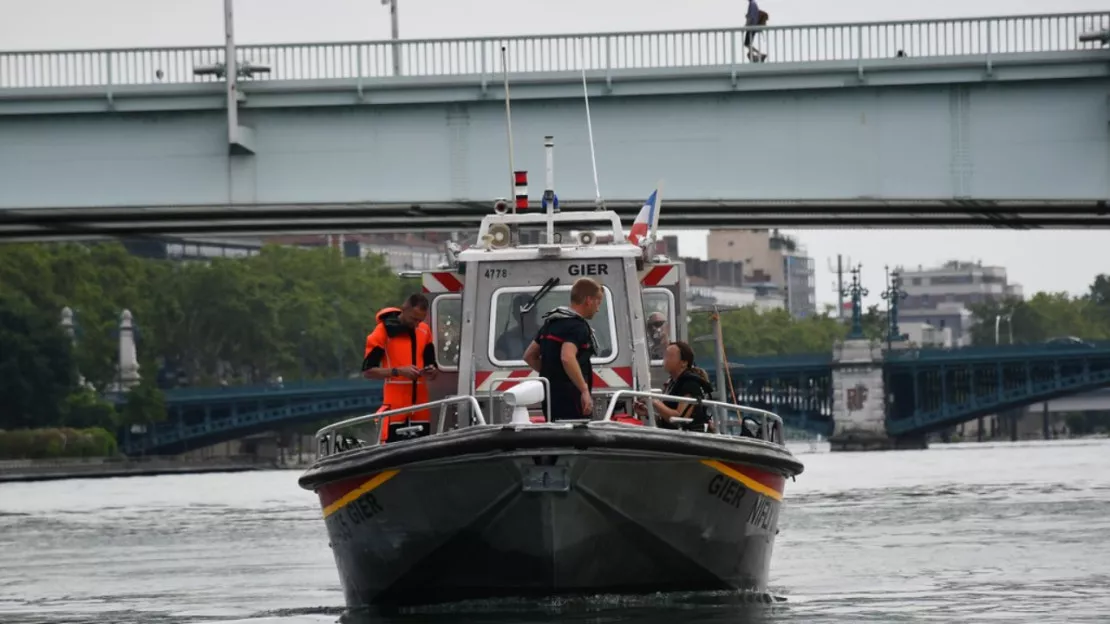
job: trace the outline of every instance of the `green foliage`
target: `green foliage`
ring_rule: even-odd
[[[99,396],[96,392],[86,387],[79,387],[64,399],[61,408],[61,423],[66,426],[80,429],[97,427],[113,431],[118,423],[118,415],[113,405]]]
[[[25,429],[10,431],[0,430],[0,459],[40,459],[82,457],[108,457],[117,454],[117,444],[114,436],[103,428],[96,427],[83,429],[61,428],[37,429]]]
[[[850,326],[829,315],[815,315],[802,319],[796,319],[783,309],[760,312],[754,305],[741,308],[722,311],[720,315],[726,354],[730,359],[791,354],[831,353],[835,343],[848,335]],[[879,311],[878,306],[872,306],[862,317],[865,337],[876,341],[885,335],[885,313]],[[696,312],[691,315],[689,334],[691,339],[711,333],[708,312]],[[700,358],[713,358],[714,342],[706,341],[691,344]],[[713,359],[703,359],[707,366]]]
[[[0,245],[0,405],[0,427],[102,426],[108,429],[119,425],[156,422],[164,417],[164,398],[157,385],[160,368],[191,385],[259,383],[276,378],[331,378],[356,373],[362,359],[364,341],[378,309],[395,304],[420,285],[399,278],[377,257],[361,260],[342,257],[335,249],[268,246],[251,258],[179,263],[133,257],[118,243]],[[97,397],[117,384],[118,326],[122,309],[130,309],[134,318],[142,384],[133,389],[120,412]],[[74,310],[77,338],[75,349],[59,327],[63,306]],[[81,389],[77,383],[78,370],[93,389]]]
[[[76,385],[76,372],[70,341],[59,326],[57,314],[52,318],[39,313],[29,298],[20,293],[0,288],[0,427],[9,428],[29,427],[39,423],[56,423],[58,419],[58,399],[66,395]]]
[[[126,401],[122,410],[122,425],[151,424],[157,422],[164,421],[166,417],[165,399],[164,394],[155,384],[147,379],[143,379],[140,384],[134,387],[128,392]]]
[[[1110,277],[1100,274],[1090,286],[1088,294],[1078,297],[1072,297],[1065,293],[1050,293],[1040,292],[1027,300],[1010,299],[990,301],[970,307],[975,323],[971,331],[973,344],[994,345],[996,316],[1002,316],[998,330],[1000,343],[1008,342],[1011,330],[1006,317],[1011,318],[1013,340],[1017,343],[1035,343],[1061,337],[1071,336],[1087,340],[1110,340]]]

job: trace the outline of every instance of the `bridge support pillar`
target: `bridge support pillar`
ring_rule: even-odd
[[[922,449],[928,447],[924,436],[893,438],[886,432],[886,401],[882,365],[882,354],[880,346],[862,338],[854,339],[850,338],[835,346],[834,355],[833,383],[834,397],[833,406],[834,432],[829,441],[832,452],[904,449]]]

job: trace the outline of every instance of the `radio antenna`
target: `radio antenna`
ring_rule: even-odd
[[[589,105],[589,100],[585,68],[585,63],[583,62],[581,72],[584,96],[586,115],[588,134],[595,187],[595,203],[598,210],[604,209],[604,203],[601,197],[598,176],[596,158],[592,128],[592,123]]]
[[[516,181],[511,116],[511,111],[509,81],[509,70],[507,56],[507,47],[503,44],[501,48],[502,64],[504,77],[505,101],[507,128],[510,181],[510,194],[506,197],[514,198],[516,194]],[[511,200],[512,206],[512,212],[516,215],[516,202]]]

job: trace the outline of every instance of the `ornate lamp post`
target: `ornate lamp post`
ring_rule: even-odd
[[[862,286],[860,279],[862,264],[860,264],[850,271],[852,277],[851,282],[847,290],[840,292],[841,296],[850,295],[852,306],[852,321],[851,328],[848,339],[864,339],[864,335],[862,325],[862,298],[868,295],[869,291]]]
[[[902,288],[903,281],[899,271],[890,272],[889,267],[884,267],[887,275],[887,287],[880,296],[887,301],[887,316],[888,323],[886,339],[888,350],[892,348],[893,342],[899,342],[908,339],[908,335],[900,333],[898,322],[898,310],[900,301],[904,300],[908,295]]]

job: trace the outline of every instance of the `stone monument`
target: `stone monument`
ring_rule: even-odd
[[[832,451],[882,450],[894,447],[886,431],[885,422],[885,398],[881,346],[874,343],[864,335],[862,324],[862,298],[869,293],[860,282],[861,267],[857,265],[851,272],[852,278],[846,293],[851,296],[852,310],[851,328],[848,337],[834,346],[832,379],[834,392],[833,403],[834,431],[829,440]]]
[[[119,328],[119,358],[118,371],[119,391],[128,390],[140,382],[139,368],[135,343],[133,317],[129,310],[124,309],[122,313]]]

